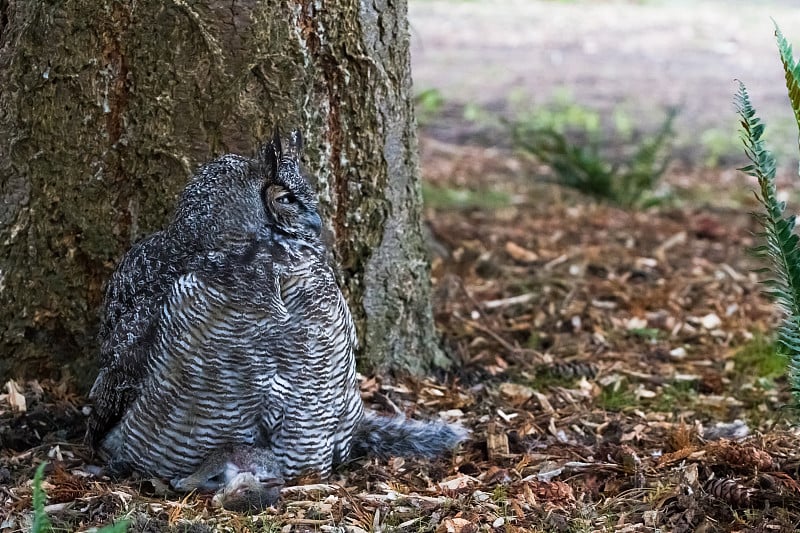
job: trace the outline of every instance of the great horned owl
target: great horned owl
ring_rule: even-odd
[[[171,225],[134,245],[118,266],[107,286],[100,332],[101,369],[89,397],[94,403],[86,438],[117,473],[134,472],[169,479],[178,490],[216,490],[243,473],[270,488],[265,499],[274,501],[281,480],[314,471],[324,478],[354,451],[379,454],[435,456],[456,445],[466,434],[460,427],[436,422],[426,423],[365,413],[357,385],[354,352],[357,341],[351,316],[327,259],[328,253],[320,237],[321,221],[313,191],[300,172],[301,135],[295,131],[282,143],[278,135],[252,159],[228,154],[200,168],[182,193]]]

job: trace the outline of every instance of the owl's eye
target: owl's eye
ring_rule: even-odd
[[[287,193],[279,195],[275,200],[276,203],[284,205],[289,205],[294,203],[297,201],[295,196],[292,194],[287,192]]]
[[[297,203],[297,197],[287,189],[280,185],[273,184],[266,187],[262,194],[264,198],[265,203],[270,204],[279,204],[283,206],[288,206]]]

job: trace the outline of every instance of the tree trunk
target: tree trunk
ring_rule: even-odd
[[[189,0],[69,1],[52,3],[22,0],[0,0],[0,240],[0,376],[56,377],[66,369],[84,385],[93,379],[96,325],[103,284],[125,249],[144,235],[163,226],[188,175],[199,164],[227,151],[251,155],[276,125],[302,128],[306,138],[305,169],[318,191],[340,269],[340,279],[356,320],[362,344],[362,361],[368,369],[398,368],[418,372],[445,361],[436,345],[429,300],[429,273],[420,226],[420,190],[410,86],[406,2],[373,1],[198,2]]]

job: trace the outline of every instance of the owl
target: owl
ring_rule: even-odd
[[[436,422],[421,422],[365,412],[357,384],[355,358],[357,339],[352,317],[328,260],[329,254],[320,236],[322,224],[313,190],[300,171],[301,135],[295,130],[283,141],[278,133],[253,159],[228,154],[199,168],[181,195],[171,224],[134,245],[123,258],[107,285],[100,327],[100,372],[89,395],[93,405],[86,437],[113,474],[135,473],[169,480],[176,490],[223,490],[238,478],[263,488],[261,504],[273,503],[284,480],[311,473],[327,478],[334,466],[357,454],[436,456],[459,443],[467,434],[460,426]]]

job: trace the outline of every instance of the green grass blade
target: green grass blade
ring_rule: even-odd
[[[32,498],[33,514],[33,521],[31,529],[31,533],[49,533],[53,531],[53,527],[45,510],[46,499],[46,495],[43,488],[44,470],[47,463],[40,464],[35,473],[32,486],[33,490]],[[106,526],[98,530],[97,533],[125,533],[128,529],[129,521],[123,520],[115,524]]]
[[[33,533],[44,533],[52,531],[52,525],[45,511],[46,495],[42,487],[46,463],[42,463],[37,469],[33,481],[33,492],[32,496],[33,512],[34,516],[31,531]]]

